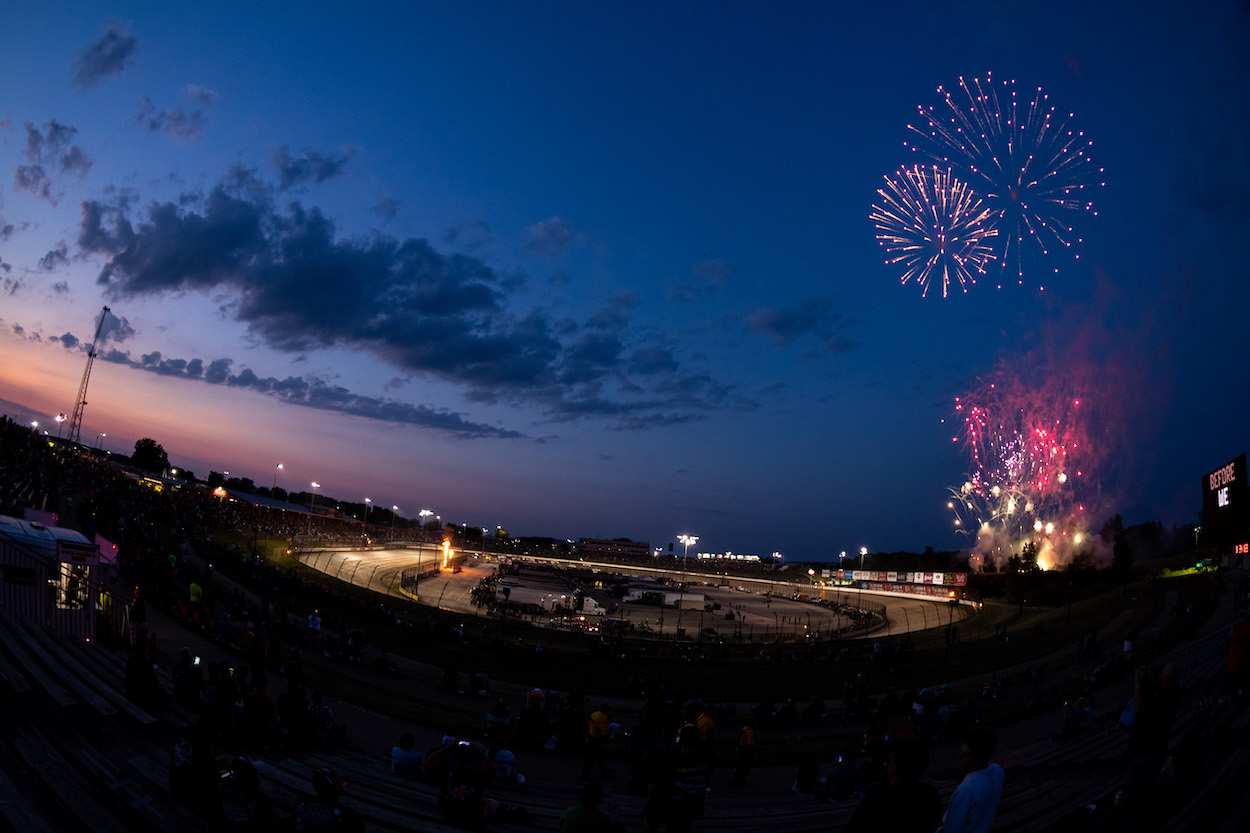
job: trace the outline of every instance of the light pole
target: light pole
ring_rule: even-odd
[[[686,560],[688,557],[688,550],[691,545],[697,543],[699,537],[683,534],[678,536],[678,541],[683,543],[684,547],[682,577],[682,582],[679,594],[677,627],[680,632],[682,612],[682,604],[684,600],[684,589],[686,581]]]
[[[864,564],[868,548],[865,546],[861,546],[860,550],[861,560],[861,574],[859,586],[858,601],[858,605],[860,609],[861,617],[863,613],[862,604],[862,597],[863,585],[865,580],[863,575],[864,569]]]
[[[400,508],[396,505],[393,505],[392,508],[392,526],[391,524],[392,531],[394,530],[397,518],[397,514]]]
[[[311,482],[311,486],[314,491],[310,495],[309,521],[308,526],[308,534],[311,534],[311,527],[313,512],[315,505],[316,493],[316,489],[320,488],[320,484],[314,481],[315,482]]]
[[[364,503],[365,507],[364,514],[364,519],[362,529],[362,536],[367,546],[368,540],[367,526],[369,510],[372,502],[369,497],[364,497]]]
[[[424,530],[428,522],[428,518],[434,514],[432,510],[426,509],[422,509],[418,513],[422,530]]]
[[[278,472],[283,469],[283,464],[280,462],[276,464],[272,487],[271,488],[271,494],[276,488],[276,481],[278,476]]]
[[[65,414],[61,413],[54,418],[58,425],[58,441],[61,437],[62,424],[69,419]]]

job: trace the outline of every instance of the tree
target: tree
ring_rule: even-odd
[[[168,455],[161,445],[151,438],[143,438],[136,442],[131,461],[135,467],[147,472],[158,473],[162,472],[169,467]]]
[[[1135,559],[1132,546],[1126,535],[1118,535],[1115,540],[1113,551],[1113,571],[1119,580],[1127,580],[1132,570]]]
[[[256,493],[256,486],[250,478],[243,478],[231,477],[226,479],[224,485],[226,489],[252,494]]]
[[[1037,553],[1038,549],[1036,543],[1029,541],[1022,548],[1020,559],[1020,569],[1024,572],[1031,572],[1038,569],[1037,558]]]

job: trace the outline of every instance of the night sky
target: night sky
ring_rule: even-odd
[[[847,552],[967,548],[946,499],[974,471],[954,403],[997,379],[1050,403],[1081,398],[1081,506],[1094,532],[1108,516],[1178,525],[1199,520],[1199,477],[1248,449],[1247,316],[1250,303],[1250,12],[1244,2],[913,3],[849,9],[834,3],[215,3],[169,9],[134,3],[18,3],[0,12],[0,412],[55,429],[54,414],[70,412],[102,305],[112,307],[91,380],[81,439],[127,454],[145,436],[203,478],[211,470],[337,497],[525,535],[629,537],[664,547],[682,533],[700,536],[697,549],[823,560]],[[869,213],[885,176],[916,161],[907,126],[961,79],[987,75],[1044,93],[1086,138],[1101,174],[1075,248],[1027,257],[1021,283],[995,266],[966,292],[926,297],[884,260]]]

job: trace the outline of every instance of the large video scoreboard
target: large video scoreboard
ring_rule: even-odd
[[[1203,505],[1202,528],[1203,545],[1244,554],[1250,549],[1250,488],[1247,481],[1247,458],[1245,453],[1202,478]]]

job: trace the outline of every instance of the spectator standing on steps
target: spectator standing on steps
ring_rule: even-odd
[[[736,751],[737,763],[732,783],[735,788],[744,786],[748,774],[754,764],[757,744],[756,740],[755,721],[754,717],[747,717],[740,730]]]
[[[583,764],[580,776],[582,780],[588,779],[593,768],[597,765],[602,775],[610,775],[613,771],[606,766],[605,750],[612,733],[610,710],[608,704],[602,702],[589,718],[584,750]]]
[[[1176,666],[1169,662],[1161,671],[1157,680],[1146,668],[1136,671],[1133,704],[1134,721],[1128,747],[1130,760],[1123,784],[1120,805],[1121,813],[1126,820],[1136,819],[1143,813],[1150,802],[1153,785],[1167,757],[1171,727],[1180,704],[1180,693]]]
[[[1250,607],[1245,607],[1230,636],[1230,645],[1226,660],[1226,674],[1225,695],[1230,699],[1238,697],[1244,688],[1245,671],[1250,653]]]

